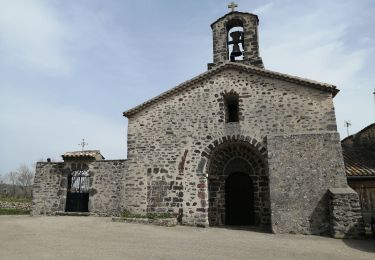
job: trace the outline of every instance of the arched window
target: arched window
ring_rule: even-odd
[[[228,93],[230,94],[225,95],[224,99],[225,103],[225,106],[226,122],[238,122],[239,120],[239,98],[237,94],[233,93]]]

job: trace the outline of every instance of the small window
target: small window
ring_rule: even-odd
[[[225,97],[226,113],[226,121],[229,122],[238,122],[239,120],[239,100],[238,95],[234,94],[230,94]]]

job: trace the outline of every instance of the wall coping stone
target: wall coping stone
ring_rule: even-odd
[[[340,194],[357,194],[352,188],[348,187],[346,188],[330,188],[329,191],[331,194],[339,195]]]

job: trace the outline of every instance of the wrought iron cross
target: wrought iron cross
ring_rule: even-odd
[[[236,7],[238,7],[238,5],[233,2],[231,2],[228,6],[229,9],[230,7],[232,13],[233,12],[234,12]]]
[[[82,151],[84,151],[84,147],[88,145],[89,144],[85,142],[85,139],[82,139],[82,142],[79,144],[78,145],[82,147]]]

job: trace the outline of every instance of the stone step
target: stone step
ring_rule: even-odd
[[[90,213],[88,212],[65,212],[59,211],[55,213],[58,216],[90,216]]]

